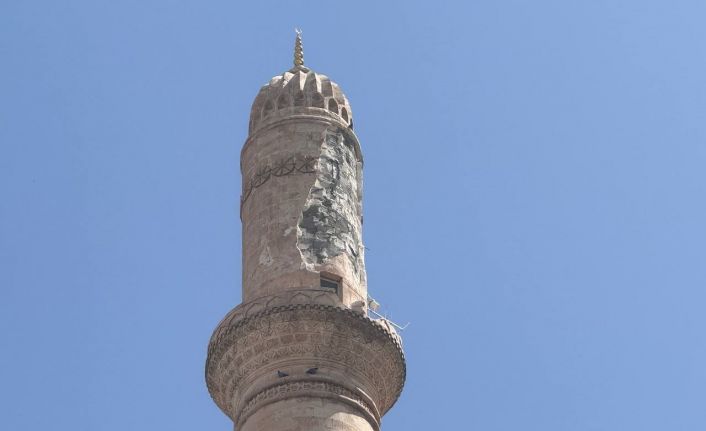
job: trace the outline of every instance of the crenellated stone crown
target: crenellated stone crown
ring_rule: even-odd
[[[338,85],[325,75],[317,73],[302,65],[298,65],[280,75],[273,77],[270,82],[261,88],[252,105],[249,127],[249,133],[253,134],[258,128],[276,118],[280,118],[304,112],[312,108],[328,112],[348,127],[353,128],[352,113],[348,100]]]

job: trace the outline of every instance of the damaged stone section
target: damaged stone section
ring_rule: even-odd
[[[329,130],[325,134],[319,158],[315,181],[306,200],[299,223],[297,245],[306,264],[320,265],[341,254],[346,254],[354,271],[361,279],[365,276],[359,273],[364,270],[361,234],[362,171],[361,164],[357,159],[353,143],[348,141],[341,130]]]

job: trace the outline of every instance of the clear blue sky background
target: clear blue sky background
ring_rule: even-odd
[[[294,25],[303,27],[307,65],[339,82],[350,99],[365,157],[365,233],[370,291],[394,320],[412,323],[404,333],[409,377],[403,396],[383,421],[384,431],[419,430],[706,430],[706,3],[700,0],[484,1],[451,2],[199,1],[45,1],[1,0],[0,5],[0,412],[2,430],[229,430],[231,422],[211,403],[202,377],[207,341],[220,318],[240,300],[239,150],[246,137],[249,107],[261,84],[290,67]]]

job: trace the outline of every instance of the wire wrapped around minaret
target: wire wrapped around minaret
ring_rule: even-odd
[[[295,29],[296,34],[294,54],[294,66],[303,66],[304,64],[303,48],[301,35],[302,31],[299,29]]]

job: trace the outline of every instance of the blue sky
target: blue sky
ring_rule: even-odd
[[[370,292],[394,321],[411,324],[404,333],[409,379],[400,401],[383,420],[383,431],[439,429],[618,431],[702,430],[706,428],[706,30],[704,1],[599,0],[595,1],[340,2],[132,1],[4,1],[0,2],[0,408],[3,430],[228,430],[232,425],[210,400],[202,376],[208,338],[220,318],[240,300],[239,151],[246,137],[249,107],[261,84],[290,67],[295,25],[303,28],[306,64],[338,81],[350,99],[365,158],[365,236]]]

